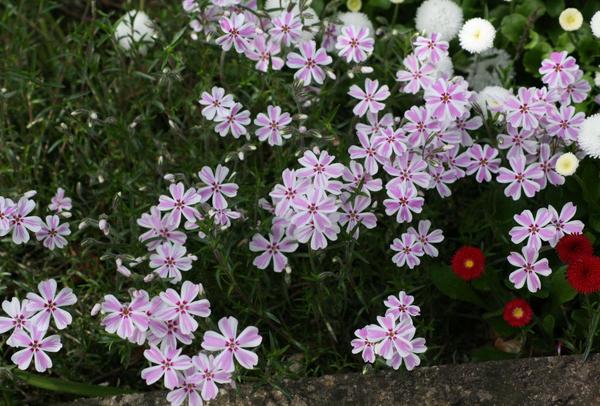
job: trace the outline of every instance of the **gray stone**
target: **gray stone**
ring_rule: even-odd
[[[260,405],[289,405],[293,406],[318,405],[381,405],[385,404],[438,405],[600,405],[600,353],[583,362],[581,356],[548,357],[488,362],[474,364],[448,365],[418,368],[411,372],[393,370],[366,375],[355,373],[332,375],[295,381],[284,381],[278,389],[264,386],[240,385],[237,390],[230,389],[220,391],[219,397],[209,404],[217,406]],[[71,403],[72,406],[131,406],[166,405],[165,392],[150,392],[146,393],[98,399],[82,399]]]

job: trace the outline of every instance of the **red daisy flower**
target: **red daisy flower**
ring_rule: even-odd
[[[451,263],[452,270],[458,277],[466,281],[479,278],[484,273],[485,259],[484,255],[480,248],[469,246],[463,246],[454,253]]]
[[[518,298],[510,301],[506,303],[504,308],[503,315],[504,320],[512,327],[522,327],[528,325],[531,321],[533,314],[532,309],[528,302],[523,299]]]
[[[572,287],[580,293],[584,294],[588,294],[600,291],[600,258],[596,256],[588,255],[578,258],[570,263],[567,270],[567,280]]]
[[[584,256],[589,256],[593,255],[593,247],[591,241],[585,236],[581,234],[567,234],[561,238],[556,246],[556,250],[560,259],[563,263],[570,264],[572,261]]]

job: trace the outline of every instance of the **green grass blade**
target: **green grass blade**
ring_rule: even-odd
[[[49,377],[22,371],[14,371],[13,375],[30,385],[38,388],[60,393],[72,394],[82,396],[97,397],[117,395],[129,393],[133,391],[126,389],[80,383],[57,378]]]

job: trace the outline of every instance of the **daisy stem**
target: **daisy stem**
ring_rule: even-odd
[[[392,21],[391,25],[393,26],[395,23],[397,19],[400,4],[399,3],[395,5]]]
[[[592,349],[594,337],[596,333],[600,319],[600,312],[598,309],[594,309],[594,306],[590,302],[589,296],[584,296],[585,306],[587,310],[590,317],[590,321],[587,339],[586,347],[583,356],[583,360],[586,361]]]

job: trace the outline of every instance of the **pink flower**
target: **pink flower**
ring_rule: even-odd
[[[447,185],[455,182],[458,178],[455,169],[447,169],[442,165],[435,167],[429,167],[428,170],[431,177],[431,187],[435,187],[439,195],[443,198],[450,196],[452,194],[450,189]]]
[[[292,203],[296,214],[291,218],[291,222],[297,226],[302,226],[314,221],[315,227],[319,230],[323,230],[332,224],[327,214],[333,213],[337,211],[337,206],[334,199],[330,197],[321,189],[314,188],[306,195],[301,195],[293,199]]]
[[[208,356],[202,353],[200,353],[192,358],[192,362],[195,369],[197,370],[197,374],[200,378],[199,383],[201,387],[202,398],[206,401],[216,398],[218,394],[218,388],[216,383],[222,384],[231,383],[231,373],[224,371],[220,364],[216,361],[212,355]]]
[[[46,330],[49,325],[51,316],[57,329],[61,330],[67,327],[72,321],[71,315],[60,307],[73,305],[78,301],[70,288],[63,288],[56,295],[57,285],[55,279],[49,279],[38,283],[38,289],[41,295],[29,291],[26,297],[28,300],[26,306],[28,312],[35,312],[36,314],[32,317],[31,322],[41,330]]]
[[[33,358],[36,371],[41,373],[52,367],[52,361],[46,352],[58,352],[62,347],[59,335],[54,335],[44,338],[45,330],[32,326],[30,335],[26,330],[15,331],[11,338],[13,346],[18,347],[24,347],[24,349],[19,351],[12,355],[11,359],[13,363],[17,365],[20,370],[27,370]]]
[[[146,312],[149,307],[149,304],[147,295],[141,294],[134,295],[133,300],[129,303],[121,304],[114,295],[109,294],[104,296],[104,300],[102,304],[102,311],[108,314],[102,319],[102,324],[107,332],[112,334],[116,333],[121,338],[126,339],[130,337],[134,334],[136,329],[142,331],[147,331],[149,320]]]
[[[180,281],[182,276],[180,272],[190,270],[192,266],[192,257],[186,255],[186,247],[176,243],[174,244],[167,242],[158,246],[155,253],[150,256],[150,268],[157,268],[152,270],[162,278],[169,278],[172,284]]]
[[[40,231],[42,220],[37,216],[27,216],[35,207],[35,202],[25,197],[20,198],[11,214],[10,221],[11,227],[13,231],[12,239],[15,244],[27,243],[30,238],[28,230],[34,233]]]
[[[286,237],[283,228],[278,226],[273,226],[269,235],[269,240],[265,239],[261,234],[254,234],[249,244],[250,251],[255,252],[264,252],[253,260],[253,264],[260,269],[266,269],[272,260],[273,266],[275,272],[282,272],[287,265],[289,259],[282,253],[290,253],[296,251],[299,245],[291,239]]]
[[[549,144],[543,143],[540,146],[538,165],[545,175],[540,178],[535,180],[540,186],[540,190],[544,189],[547,185],[548,182],[553,185],[562,185],[565,181],[564,177],[556,172],[556,163],[560,155],[558,152],[552,156],[550,154],[551,149]]]
[[[398,296],[391,295],[384,301],[384,305],[388,308],[386,311],[386,315],[393,315],[400,323],[405,319],[411,319],[412,317],[416,317],[420,315],[420,308],[413,304],[414,300],[414,296],[408,295],[404,291],[400,291]]]
[[[408,133],[408,144],[413,145],[417,147],[423,144],[436,132],[441,131],[440,123],[435,119],[434,119],[426,108],[414,106],[409,110],[405,111],[404,116],[408,121],[402,128]]]
[[[386,128],[392,127],[394,123],[394,119],[392,114],[388,113],[384,115],[380,118],[378,118],[378,114],[371,113],[367,113],[366,117],[367,117],[368,124],[362,123],[358,123],[356,126],[356,132],[362,132],[368,135],[380,135],[381,131]]]
[[[367,112],[376,113],[384,109],[386,105],[380,102],[386,99],[390,96],[389,87],[386,85],[379,87],[379,80],[372,80],[367,78],[365,81],[365,91],[356,85],[352,85],[348,93],[351,96],[361,101],[353,109],[354,115],[361,117],[365,115]]]
[[[504,134],[498,134],[498,148],[503,149],[509,149],[507,156],[509,158],[519,156],[525,154],[535,154],[537,150],[538,142],[531,136],[535,133],[531,130],[520,129],[513,127],[509,124],[507,125],[508,135]]]
[[[250,22],[245,22],[245,15],[241,13],[239,14],[232,14],[231,17],[222,17],[219,21],[220,29],[226,34],[216,39],[217,44],[221,46],[224,51],[229,51],[233,45],[238,53],[244,53],[249,46],[249,41],[255,32],[255,26]]]
[[[297,170],[296,173],[299,178],[308,178],[313,180],[313,183],[316,188],[327,188],[331,178],[337,178],[341,176],[344,169],[343,165],[339,163],[333,163],[335,156],[329,155],[327,151],[321,151],[318,158],[311,150],[306,150],[302,158],[298,159],[298,161],[304,168]]]
[[[415,236],[417,240],[417,244],[419,244],[423,250],[426,255],[433,257],[438,257],[438,249],[432,245],[442,242],[444,239],[443,232],[441,229],[437,229],[430,232],[431,225],[431,221],[427,220],[420,220],[418,224],[418,231],[411,227],[408,228],[407,232]]]
[[[10,231],[11,227],[11,217],[15,210],[16,210],[16,206],[11,199],[0,196],[0,236],[4,236]]]
[[[192,206],[200,202],[202,200],[193,187],[186,190],[183,183],[179,181],[179,183],[170,185],[169,189],[171,197],[164,195],[160,195],[158,209],[161,211],[169,211],[174,223],[177,228],[181,221],[181,215],[183,214],[188,221],[195,221],[200,215],[197,209]]]
[[[548,210],[551,216],[550,223],[554,231],[554,235],[549,242],[552,247],[555,247],[559,240],[564,236],[570,234],[582,234],[584,227],[584,223],[579,220],[572,220],[576,213],[576,207],[572,202],[568,202],[561,208],[560,215],[552,205],[548,205]]]
[[[71,198],[65,197],[65,193],[64,189],[59,187],[57,190],[55,195],[51,198],[51,203],[48,207],[50,210],[59,213],[64,210],[67,211],[72,208],[72,203]]]
[[[390,216],[397,212],[396,219],[398,223],[407,222],[412,222],[412,212],[417,213],[421,213],[424,200],[422,197],[417,197],[417,190],[411,183],[400,183],[398,184],[394,184],[387,188],[387,194],[389,198],[384,200],[385,213]]]
[[[317,250],[326,248],[328,244],[328,239],[335,242],[340,231],[337,221],[339,220],[339,213],[331,213],[326,215],[329,224],[322,228],[316,227],[315,222],[312,220],[305,224],[294,229],[294,237],[301,243],[307,243],[310,239],[310,246],[312,250]]]
[[[575,73],[575,82],[569,85],[563,89],[557,89],[561,92],[560,101],[561,103],[567,105],[573,103],[580,103],[584,101],[587,97],[591,89],[591,87],[587,80],[582,78],[584,72],[578,69]]]
[[[216,117],[225,117],[228,115],[229,111],[235,104],[233,96],[229,94],[225,95],[225,90],[220,87],[213,87],[210,94],[207,92],[203,92],[199,101],[201,105],[205,106],[201,112],[203,116],[212,121]]]
[[[525,246],[522,250],[523,255],[513,251],[507,258],[509,263],[518,268],[509,275],[509,279],[514,285],[516,289],[521,289],[527,282],[527,287],[530,292],[536,292],[541,289],[541,283],[538,275],[547,276],[553,273],[548,264],[548,260],[544,258],[538,261],[539,251],[533,247]]]
[[[496,178],[499,183],[509,183],[505,189],[504,194],[508,197],[512,197],[513,201],[521,198],[521,190],[528,197],[533,197],[540,189],[540,185],[534,180],[544,177],[544,173],[536,162],[526,167],[526,158],[521,154],[509,158],[511,170],[501,167]]]
[[[556,233],[553,226],[550,222],[553,216],[547,208],[542,208],[537,211],[535,218],[530,210],[525,210],[521,213],[514,216],[514,219],[518,225],[512,228],[509,233],[513,243],[517,244],[527,239],[527,246],[537,250],[541,247],[543,241],[551,241]]]
[[[339,224],[343,226],[347,224],[346,231],[349,235],[351,231],[355,229],[353,236],[353,238],[358,239],[359,235],[359,229],[358,225],[362,224],[364,226],[369,229],[375,228],[377,221],[375,214],[368,212],[364,212],[371,204],[371,198],[367,196],[356,195],[353,199],[349,194],[344,194],[342,198],[343,202],[341,206],[343,212],[340,216],[339,220]]]
[[[177,318],[165,321],[157,319],[154,315],[161,310],[163,306],[163,302],[159,295],[151,300],[150,309],[146,312],[149,318],[148,331],[148,344],[156,346],[160,346],[161,351],[164,351],[168,348],[177,348],[177,343],[180,342],[185,345],[191,344],[194,338],[193,334],[183,334],[179,327],[179,323]]]
[[[297,15],[292,11],[287,11],[272,19],[271,23],[274,25],[269,29],[269,33],[274,42],[282,43],[286,46],[296,43],[300,39],[303,25]]]
[[[310,184],[310,180],[306,178],[298,179],[297,175],[295,170],[285,169],[282,174],[283,185],[279,184],[275,185],[274,189],[269,194],[273,200],[275,207],[275,214],[278,216],[284,216],[291,206],[293,199],[299,195],[307,192]]]
[[[510,95],[505,101],[504,105],[507,116],[507,122],[514,127],[522,127],[526,130],[534,130],[538,127],[539,121],[544,115],[546,111],[545,103],[535,99],[534,89],[529,89],[524,87],[520,87],[518,93],[518,97]]]
[[[478,183],[486,182],[490,182],[492,178],[492,173],[497,173],[499,169],[501,160],[497,157],[499,151],[486,144],[482,147],[480,144],[475,144],[466,151],[456,158],[456,165],[461,166],[466,168],[466,173],[469,175],[476,173],[476,179]]]
[[[359,159],[364,158],[364,166],[368,173],[372,175],[376,174],[378,170],[377,157],[376,159],[377,153],[373,145],[372,139],[366,134],[359,131],[358,130],[357,134],[361,147],[354,145],[350,146],[348,150],[351,159]],[[391,148],[389,149],[390,153],[391,153]]]
[[[149,367],[142,370],[141,377],[146,381],[147,385],[151,385],[164,376],[164,386],[169,389],[173,389],[178,386],[179,380],[176,371],[186,370],[192,366],[191,359],[186,355],[181,355],[182,349],[172,348],[167,348],[164,352],[153,346],[149,349],[144,351],[145,358],[154,364],[159,365]]]
[[[547,116],[547,124],[545,127],[549,135],[556,136],[562,140],[569,141],[577,141],[579,130],[585,119],[585,114],[581,112],[575,114],[575,108],[571,106],[561,106],[559,111],[555,107]]]
[[[374,342],[369,341],[367,328],[363,326],[363,328],[355,330],[354,334],[358,338],[356,338],[351,341],[352,348],[353,346],[352,353],[354,354],[361,353],[364,362],[370,363],[374,363],[375,359]]]
[[[234,372],[234,366],[233,357],[237,360],[243,368],[252,369],[258,362],[258,356],[253,352],[246,349],[256,347],[262,342],[262,338],[258,333],[258,328],[251,326],[245,328],[238,336],[237,332],[238,322],[234,317],[224,317],[217,322],[221,333],[213,331],[207,331],[204,335],[202,345],[203,348],[209,351],[221,351],[215,360],[222,368],[226,372]]]
[[[25,329],[29,330],[33,325],[30,319],[34,312],[27,309],[27,300],[20,301],[14,296],[11,301],[5,300],[2,303],[2,308],[9,317],[0,316],[0,334],[1,334],[14,329],[15,332]],[[8,337],[7,344],[12,346],[12,337]]]
[[[375,179],[369,174],[365,172],[361,164],[355,161],[351,161],[347,168],[344,168],[342,175],[344,181],[351,182],[344,188],[352,192],[360,192],[368,194],[371,192],[375,192],[382,189],[382,183],[381,179]]]
[[[416,55],[420,60],[430,62],[433,64],[437,64],[441,58],[443,56],[448,54],[449,42],[441,40],[440,34],[435,32],[429,37],[418,36],[414,43]]]
[[[322,47],[328,51],[331,51],[335,49],[335,46],[339,32],[338,27],[335,23],[329,22],[325,27],[322,34]]]
[[[469,103],[470,92],[468,92],[466,82],[450,82],[442,78],[440,78],[425,90],[424,96],[428,112],[442,122],[448,122],[463,115],[467,110]]]
[[[246,55],[250,60],[257,61],[256,69],[262,72],[267,72],[270,64],[273,70],[281,70],[285,63],[283,59],[277,56],[280,52],[280,47],[279,43],[271,40],[267,40],[265,35],[257,35],[246,52]]]
[[[408,371],[412,371],[415,367],[420,365],[420,358],[416,354],[422,353],[426,352],[427,348],[425,344],[426,342],[424,338],[414,338],[414,332],[406,336],[410,343],[412,347],[408,354],[403,356],[396,352],[390,359],[386,360],[386,364],[396,370],[401,366],[403,361],[405,366]]]
[[[332,58],[327,55],[326,51],[322,48],[316,49],[316,45],[314,41],[308,41],[303,43],[299,46],[300,54],[293,52],[288,53],[287,58],[287,66],[293,69],[300,69],[294,74],[294,78],[303,82],[304,86],[309,86],[313,79],[318,84],[322,84],[325,77],[325,72],[320,66],[328,65],[332,62]]]
[[[409,82],[404,86],[403,91],[406,93],[414,94],[418,93],[421,89],[425,89],[432,85],[435,77],[435,67],[428,63],[424,63],[422,67],[418,59],[414,54],[410,54],[403,60],[403,64],[407,70],[401,70],[396,73],[396,81],[401,82]]]
[[[67,236],[71,234],[68,222],[59,226],[60,218],[56,215],[51,216],[46,216],[46,223],[41,222],[41,228],[36,234],[36,239],[39,241],[43,240],[43,245],[50,250],[54,250],[55,247],[60,249],[67,245],[67,240],[62,236]]]
[[[150,230],[138,236],[141,242],[149,241],[146,243],[148,250],[153,251],[160,245],[166,242],[175,243],[182,245],[185,244],[187,237],[185,233],[177,230],[178,227],[175,222],[172,215],[167,214],[162,218],[160,211],[156,206],[152,206],[150,210],[150,214],[146,213],[142,214],[141,218],[137,219],[137,224],[143,228],[147,228]]]
[[[211,314],[209,301],[205,299],[195,300],[199,293],[202,292],[202,285],[193,283],[189,281],[186,281],[182,284],[180,296],[174,289],[167,289],[166,292],[161,292],[160,297],[163,303],[161,310],[155,315],[156,319],[167,321],[177,319],[182,334],[186,334],[193,333],[198,328],[198,324],[192,316],[207,317]]]
[[[251,121],[250,116],[250,112],[246,110],[242,111],[243,106],[239,103],[235,103],[233,107],[223,116],[217,115],[214,120],[215,122],[220,123],[215,126],[215,130],[221,137],[225,137],[230,131],[235,139],[247,133],[246,125],[250,124]]]
[[[212,215],[214,219],[215,224],[220,225],[225,228],[229,227],[231,224],[231,219],[235,220],[241,218],[241,213],[232,210],[227,208],[222,209],[216,208],[212,210]]]
[[[203,401],[201,395],[199,394],[200,384],[202,381],[202,376],[196,372],[195,368],[190,368],[183,371],[183,374],[178,375],[178,383],[174,390],[171,391],[167,394],[166,399],[172,406],[180,406],[187,400],[189,406],[203,406]]]
[[[422,246],[418,241],[414,234],[408,233],[403,233],[399,239],[395,238],[390,246],[391,250],[399,252],[392,257],[392,261],[396,266],[401,267],[406,264],[410,269],[412,269],[420,264],[420,257],[423,256],[423,250]]]
[[[284,132],[285,127],[291,123],[292,119],[289,113],[282,113],[282,109],[278,106],[269,105],[267,108],[267,114],[259,113],[253,123],[260,128],[256,129],[256,134],[259,140],[263,142],[268,139],[268,144],[272,146],[279,146],[283,145],[283,138],[288,138],[292,135]]]
[[[201,202],[205,202],[211,198],[212,198],[212,206],[218,209],[223,209],[229,207],[224,197],[232,198],[236,196],[239,186],[234,183],[223,183],[229,173],[229,169],[226,167],[218,164],[214,171],[210,167],[205,166],[198,172],[198,176],[203,183],[207,185],[198,189],[197,192]]]
[[[386,359],[391,359],[396,352],[401,356],[407,356],[413,349],[410,340],[414,334],[415,330],[410,319],[405,319],[397,323],[397,321],[393,315],[388,315],[384,317],[378,316],[377,318],[379,325],[371,325],[367,326],[367,335],[368,339],[377,343],[375,347],[376,353]]]
[[[335,47],[338,51],[338,56],[345,58],[348,63],[353,61],[357,63],[365,61],[372,52],[374,47],[374,39],[369,36],[369,29],[365,27],[345,26],[341,30],[341,34],[338,35]]]
[[[385,186],[388,188],[398,184],[407,184],[414,187],[419,186],[423,188],[429,188],[431,181],[431,176],[426,172],[427,164],[418,154],[412,154],[406,153],[399,156],[399,158],[394,161],[394,166],[385,165],[384,169],[389,175],[395,177]]]
[[[480,116],[476,116],[469,119],[470,115],[470,111],[466,111],[463,115],[455,119],[448,130],[452,135],[460,135],[461,143],[466,146],[471,146],[473,143],[473,141],[467,130],[474,130],[478,129],[483,126],[483,121]]]
[[[551,87],[557,87],[564,88],[575,81],[574,72],[578,70],[579,68],[574,58],[569,56],[565,50],[561,52],[552,52],[549,59],[544,59],[538,72],[543,75],[541,81]]]
[[[380,131],[378,135],[372,135],[372,145],[375,150],[375,154],[374,156],[377,161],[384,164],[388,163],[393,153],[397,156],[400,156],[407,151],[406,143],[407,139],[403,130],[399,128],[395,130],[391,127],[385,127]]]

